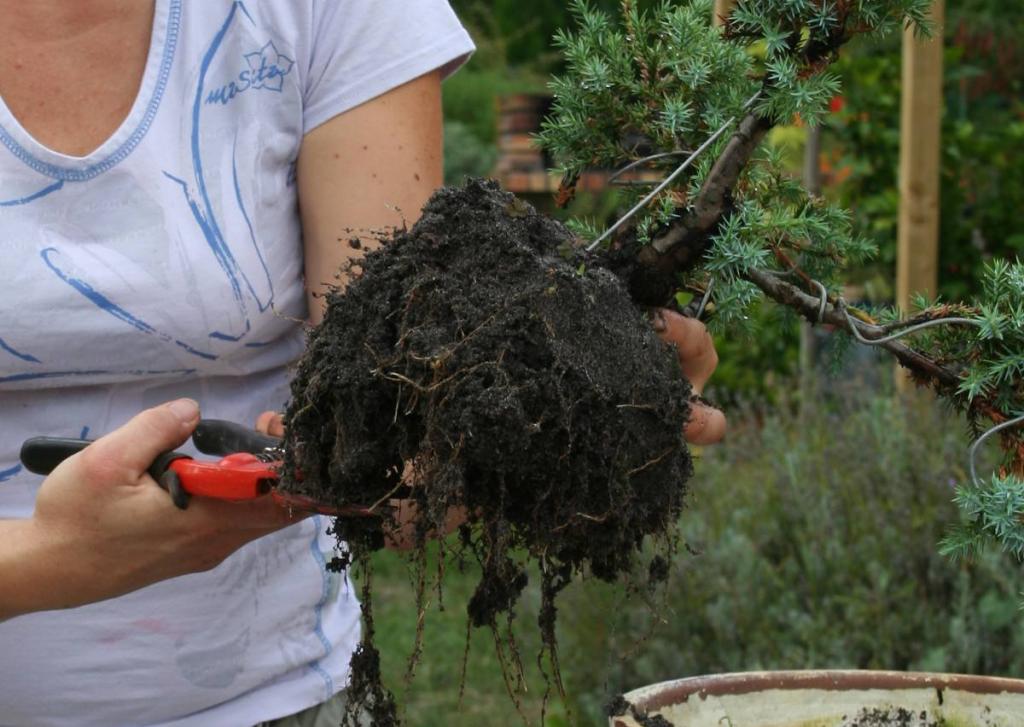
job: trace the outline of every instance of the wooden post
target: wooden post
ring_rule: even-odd
[[[736,1],[734,0],[715,0],[713,15],[713,25],[718,26],[724,24],[723,19],[727,17]]]
[[[941,115],[943,111],[943,42],[944,0],[935,0],[932,10],[932,19],[935,29],[932,39],[916,38],[912,30],[904,30],[903,49],[900,175],[900,207],[898,231],[897,303],[903,311],[908,311],[913,293],[935,294],[938,283],[939,201],[939,180],[941,149]],[[898,375],[897,380],[901,389],[906,387],[907,379]]]

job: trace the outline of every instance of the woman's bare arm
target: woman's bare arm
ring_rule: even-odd
[[[305,249],[305,272],[311,322],[320,322],[324,304],[314,296],[337,282],[336,275],[346,261],[363,253],[350,245],[349,239],[362,235],[364,246],[373,231],[414,224],[428,198],[443,182],[443,132],[439,73],[430,73],[336,117],[308,133],[303,142],[298,164],[298,183]]]

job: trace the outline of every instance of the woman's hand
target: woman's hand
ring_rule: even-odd
[[[278,437],[284,437],[285,431],[282,414],[272,411],[264,411],[257,419],[255,429],[262,434]]]
[[[100,439],[56,468],[41,486],[32,518],[20,521],[0,521],[0,620],[31,611],[72,607],[121,595],[164,579],[213,568],[245,543],[298,521],[269,497],[241,504],[193,497],[187,510],[179,510],[146,471],[160,453],[179,447],[190,435],[199,421],[199,407],[191,400],[180,400],[142,412],[121,428]]]
[[[683,374],[691,383],[694,395],[699,397],[718,364],[718,358],[712,338],[703,324],[698,320],[686,317],[668,309],[659,309],[654,312],[653,323],[655,329],[663,340],[676,348]],[[722,441],[726,431],[726,418],[721,411],[696,400],[692,404],[691,418],[685,430],[686,439],[692,444],[701,445],[713,444]]]

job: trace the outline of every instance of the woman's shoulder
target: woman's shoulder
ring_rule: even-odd
[[[207,79],[206,103],[227,105],[242,93],[288,92],[289,87],[299,91],[304,111],[304,133],[330,118],[430,71],[441,69],[444,76],[454,71],[475,48],[472,41],[447,0],[294,0],[218,0],[214,2],[188,3],[183,12],[182,32],[188,36],[184,62],[195,67],[190,75],[211,76],[213,66],[223,66],[216,79]]]

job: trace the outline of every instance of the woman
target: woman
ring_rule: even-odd
[[[310,710],[326,715],[338,702],[358,633],[358,608],[349,582],[324,570],[334,545],[319,516],[295,522],[269,501],[238,505],[195,500],[186,512],[177,511],[144,472],[156,453],[181,445],[202,415],[247,422],[287,400],[287,366],[302,351],[302,320],[321,317],[319,293],[350,253],[345,231],[379,229],[410,220],[441,181],[440,80],[471,53],[472,43],[444,0],[0,0],[4,23],[0,48],[0,278],[7,283],[0,320],[0,615],[0,703],[0,725],[250,725]],[[68,462],[42,484],[17,465],[17,447],[28,435],[79,436],[109,432],[131,421]],[[671,317],[665,334],[700,350],[686,360],[705,379],[715,364],[706,339]],[[692,424],[713,439],[721,415],[704,412]],[[267,414],[262,427],[280,427]]]

